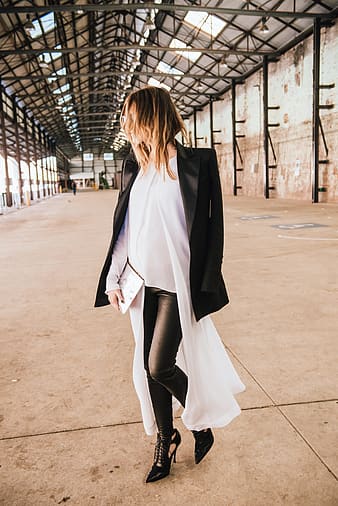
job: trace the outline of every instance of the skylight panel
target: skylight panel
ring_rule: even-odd
[[[214,37],[216,37],[222,30],[227,23],[218,17],[203,11],[188,11],[184,19],[185,22],[194,27]]]
[[[159,72],[170,74],[175,74],[184,75],[184,72],[183,72],[179,70],[174,67],[172,67],[164,62],[162,61],[161,60],[157,66],[156,70]],[[180,77],[176,75],[177,76],[173,76],[177,79],[180,79]]]
[[[34,31],[32,30],[30,35],[34,39],[38,38],[39,37],[44,33],[45,34],[49,32],[54,29],[55,25],[56,27],[54,16],[54,12],[50,12],[33,21]],[[40,27],[40,21],[41,25]],[[42,25],[42,31],[41,28]]]
[[[171,89],[169,86],[163,83],[162,83],[156,79],[151,77],[148,81],[148,84],[151,86],[160,87],[166,89],[168,91],[172,90]]]
[[[62,113],[65,114],[71,111],[73,111],[73,107],[70,105],[68,106],[62,107]]]
[[[200,57],[202,53],[198,51],[179,51],[180,48],[184,49],[189,48],[191,46],[187,46],[184,42],[179,40],[179,39],[174,38],[170,43],[170,47],[179,49],[175,52],[181,55],[188,59],[189,60],[194,62]]]
[[[69,94],[66,95],[58,99],[58,104],[61,105],[64,103],[69,102],[67,101],[71,100],[72,96]]]
[[[61,57],[62,56],[62,52],[56,52],[52,53],[46,52],[41,54],[44,58],[45,63],[50,63],[53,59],[53,61]],[[54,48],[55,49],[60,49],[61,47],[61,45],[59,45]]]
[[[70,85],[71,84],[67,83],[58,88],[53,91],[54,94],[60,94],[65,92],[69,90],[70,89]]]
[[[57,76],[66,75],[67,71],[68,70],[64,67],[63,67],[57,71],[51,75],[52,76],[48,78],[48,81],[49,83],[53,81],[57,80]]]

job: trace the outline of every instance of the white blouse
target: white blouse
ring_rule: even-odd
[[[130,193],[130,197],[127,215],[112,255],[112,263],[107,277],[106,292],[118,288],[118,280],[127,258],[131,264],[145,280],[145,286],[149,286],[161,288],[174,293],[176,288],[171,258],[168,244],[171,235],[167,233],[168,227],[174,226],[175,243],[182,270],[189,273],[189,244],[182,198],[180,191],[177,169],[177,156],[169,160],[171,170],[175,175],[176,179],[171,179],[164,170],[160,172],[156,170],[154,164],[150,165],[145,173],[140,171],[136,178]]]

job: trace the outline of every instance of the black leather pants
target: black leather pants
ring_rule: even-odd
[[[164,434],[171,434],[173,429],[172,400],[173,395],[184,407],[186,398],[188,379],[185,373],[175,364],[178,348],[182,338],[182,332],[181,328],[176,294],[157,288],[145,287],[144,311],[143,315],[144,323],[144,367],[147,373],[149,389],[158,430]]]

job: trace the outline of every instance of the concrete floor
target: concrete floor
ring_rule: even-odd
[[[114,190],[58,195],[33,206],[0,217],[1,248],[0,316],[1,336],[0,373],[1,389],[0,438],[0,504],[7,506],[41,506],[67,503],[80,506],[145,505],[276,506],[332,506],[338,504],[337,414],[338,402],[337,382],[338,222],[337,205],[243,198],[227,198],[225,203],[226,235],[224,271],[232,303],[213,318],[235,365],[248,389],[237,397],[243,411],[227,428],[215,430],[215,446],[199,467],[193,464],[193,438],[178,419],[176,424],[183,431],[183,441],[170,477],[155,484],[144,484],[144,478],[151,464],[154,439],[145,436],[131,376],[133,341],[128,316],[116,315],[110,307],[94,309],[92,305],[98,276],[110,236],[111,216],[116,197]],[[315,223],[324,227],[280,229],[273,225]]]

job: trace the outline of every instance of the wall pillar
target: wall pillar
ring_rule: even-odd
[[[4,88],[0,87],[0,115],[1,127],[3,143],[2,150],[4,158],[5,168],[6,192],[6,205],[10,208],[13,204],[12,194],[10,190],[10,182],[9,171],[8,160],[7,143],[7,139],[5,121],[5,115],[3,101],[3,89]]]

